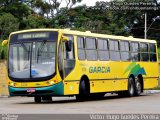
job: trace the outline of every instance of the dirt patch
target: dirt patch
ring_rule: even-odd
[[[6,69],[7,64],[6,66],[6,61],[0,61],[0,96],[4,96],[8,95],[8,91],[7,78],[7,67]]]

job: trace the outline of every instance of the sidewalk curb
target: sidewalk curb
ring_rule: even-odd
[[[0,95],[0,98],[9,98],[11,96],[5,95]]]
[[[144,90],[144,93],[151,94],[153,94],[160,93],[160,90]]]

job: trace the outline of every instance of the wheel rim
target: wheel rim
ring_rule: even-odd
[[[134,89],[133,84],[130,84],[130,94],[133,95],[134,93]]]
[[[140,85],[139,80],[136,85],[136,88],[138,95],[141,93],[141,83]]]
[[[128,94],[130,97],[133,96],[134,96],[135,89],[134,84],[133,77],[132,79],[130,76],[129,81]]]

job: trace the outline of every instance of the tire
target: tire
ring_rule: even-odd
[[[80,94],[76,95],[76,100],[79,101],[84,101],[88,99],[89,97],[89,93],[90,95],[89,89],[87,89],[88,86],[86,84],[84,80],[83,79],[80,83],[79,89],[79,93]]]
[[[134,80],[131,76],[128,80],[128,87],[127,96],[130,97],[134,96],[135,91]]]
[[[119,97],[126,97],[126,91],[119,91],[118,94]]]
[[[92,93],[94,94],[90,94],[91,99],[103,99],[106,93]]]
[[[42,97],[42,99],[43,101],[52,102],[52,96],[46,96]]]
[[[36,103],[41,103],[41,97],[37,96],[38,97],[34,97],[35,104]]]
[[[139,96],[141,94],[142,90],[142,85],[139,79],[140,78],[138,78],[135,84],[135,96]]]

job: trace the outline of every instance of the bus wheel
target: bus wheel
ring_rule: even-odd
[[[119,91],[118,94],[119,97],[126,97],[126,92],[124,91]]]
[[[42,98],[43,101],[51,102],[52,100],[52,96],[45,96],[43,97]]]
[[[104,98],[104,97],[106,93],[92,93],[94,94],[90,94],[91,99],[100,99]]]
[[[128,87],[127,96],[131,97],[134,96],[135,88],[134,84],[134,80],[131,76],[128,80]]]
[[[35,97],[34,98],[35,103],[41,103],[41,97],[37,96]]]
[[[142,90],[142,86],[140,81],[138,77],[137,80],[135,84],[135,95],[138,96],[140,95]]]
[[[80,83],[79,89],[79,93],[80,94],[76,95],[76,100],[79,101],[84,101],[88,99],[89,97],[89,93],[90,95],[89,89],[87,89],[88,86],[86,84],[84,80],[83,79]]]

